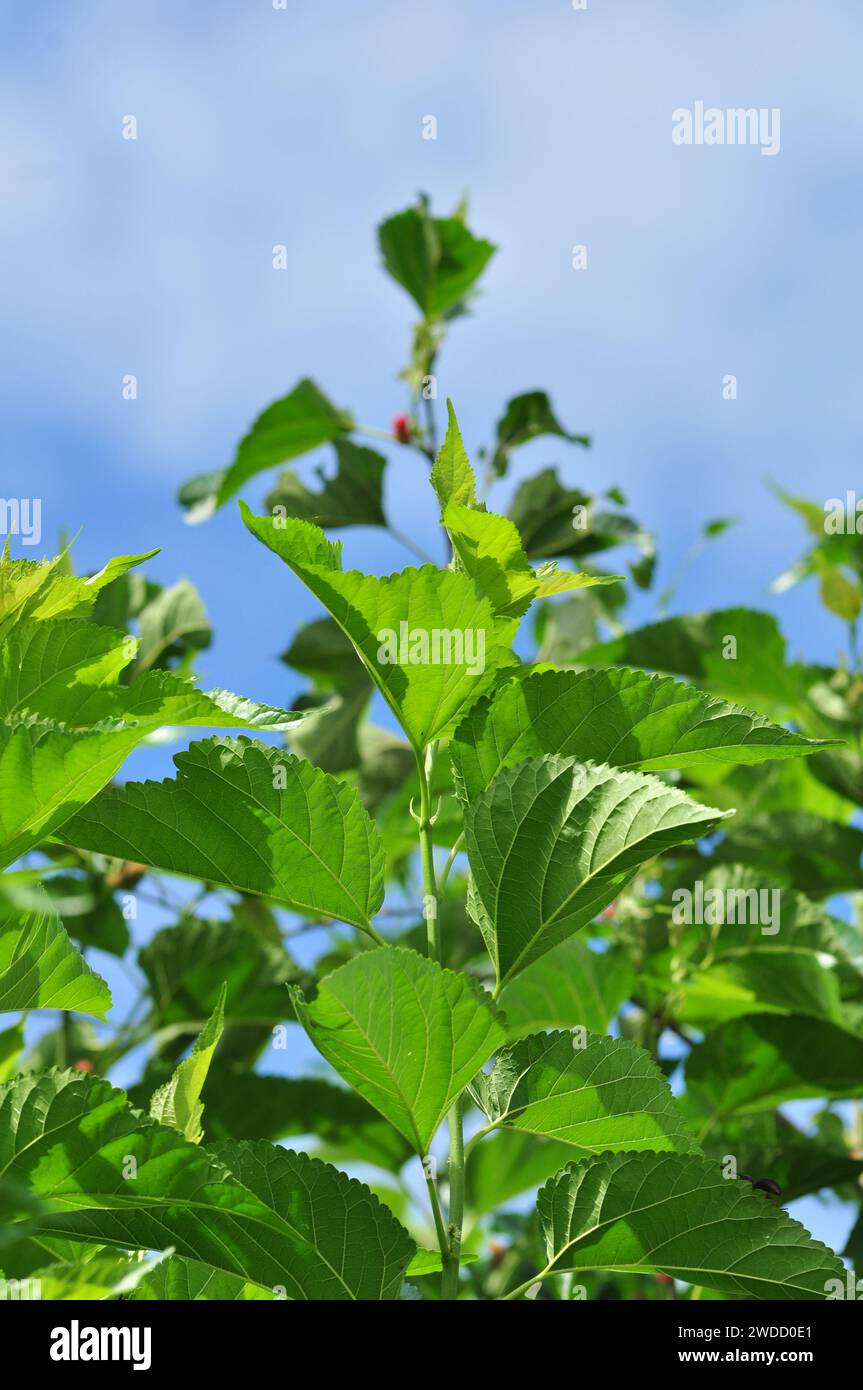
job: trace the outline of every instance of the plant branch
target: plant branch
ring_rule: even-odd
[[[546,1267],[546,1269],[536,1274],[503,1297],[503,1301],[510,1301],[521,1297],[538,1283],[543,1281],[555,1272],[551,1267]]]
[[[433,401],[430,396],[424,396],[424,400],[426,420],[426,430],[428,443],[432,458],[436,457],[437,451],[436,426]]]
[[[435,1182],[430,1173],[426,1171],[426,1183],[433,1215],[435,1228],[443,1262],[446,1264],[448,1246],[447,1235]]]
[[[391,523],[389,523],[387,528],[390,534],[404,547],[424,564],[433,564],[435,563],[431,556],[420,546],[398,528]]]
[[[465,1175],[465,1156],[463,1126],[463,1094],[453,1104],[448,1116],[449,1138],[449,1221],[447,1230],[449,1259],[444,1262],[441,1290],[443,1298],[453,1300],[458,1298],[460,1253],[464,1215]]]
[[[433,768],[433,748],[429,748],[426,758],[417,753],[417,768],[420,791],[420,808],[418,821],[423,890],[423,913],[427,929],[427,952],[429,957],[440,962],[441,952],[438,928],[438,892],[435,872],[433,846],[433,820],[431,808],[430,775]]]
[[[445,885],[457,856],[461,851],[464,844],[465,836],[461,831],[452,848],[441,875],[438,887],[440,892]]]
[[[450,1208],[448,1227],[438,1229],[443,1267],[441,1290],[444,1299],[456,1299],[458,1290],[461,1240],[464,1206],[464,1154],[462,1097],[458,1097],[448,1115]],[[423,911],[427,927],[427,950],[430,958],[441,962],[441,945],[438,923],[439,893],[435,874],[433,833],[434,817],[431,810],[431,786],[434,764],[434,744],[422,755],[417,754],[417,768],[420,791],[420,808],[418,821],[423,887]],[[433,1186],[427,1176],[431,1196]]]
[[[372,426],[357,426],[353,427],[352,433],[365,437],[385,441],[391,444],[396,441],[392,431]]]
[[[465,1158],[469,1157],[478,1143],[489,1134],[493,1132],[501,1127],[501,1121],[497,1120],[484,1126],[473,1135],[464,1148],[464,1152]]]

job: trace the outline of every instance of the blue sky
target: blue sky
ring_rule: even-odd
[[[45,548],[62,529],[83,530],[75,552],[80,569],[98,567],[110,554],[163,547],[151,573],[168,583],[186,574],[202,589],[217,635],[202,663],[204,682],[280,703],[298,688],[276,660],[298,622],[317,613],[288,572],[246,534],[232,505],[202,528],[185,527],[173,494],[189,475],[223,466],[256,413],[306,373],[363,422],[384,427],[406,402],[396,375],[406,356],[412,305],[381,272],[373,227],[424,189],[441,211],[469,193],[473,229],[499,244],[475,315],[455,325],[440,370],[441,392],[454,398],[469,448],[486,442],[508,396],[533,387],[548,389],[565,424],[595,436],[590,454],[539,440],[520,453],[513,479],[554,463],[572,485],[623,487],[636,514],[659,535],[662,589],[706,517],[742,517],[683,584],[674,612],[747,603],[777,612],[795,653],[830,662],[845,643],[841,625],[820,610],[810,586],[773,598],[768,584],[804,547],[801,524],[766,491],[765,476],[820,501],[856,486],[863,404],[858,384],[862,111],[859,99],[860,3],[786,0],[590,0],[582,13],[567,0],[439,0],[433,7],[418,0],[290,0],[284,12],[267,0],[164,0],[118,5],[115,0],[6,0],[0,20],[0,235],[3,251],[0,389],[5,451],[3,493],[42,497]],[[756,148],[676,147],[671,140],[671,111],[695,103],[781,109],[781,153],[765,159]],[[388,482],[390,512],[428,548],[436,544],[433,500],[415,454],[393,450]],[[401,548],[375,531],[346,532],[349,563],[381,572],[409,562]],[[572,244],[588,245],[589,270],[571,270]],[[169,771],[168,752],[146,753],[149,774]],[[271,269],[273,244],[288,246],[288,270]],[[138,401],[122,400],[121,379],[138,376]],[[739,399],[722,400],[724,374],[738,376]],[[424,115],[438,117],[437,141],[420,138]],[[125,115],[137,116],[138,140],[120,138]],[[649,619],[653,600],[638,598],[635,613]],[[254,504],[266,491],[259,481],[245,491]]]

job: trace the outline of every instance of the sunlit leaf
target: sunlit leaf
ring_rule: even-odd
[[[597,1269],[666,1274],[689,1283],[755,1299],[824,1299],[826,1281],[842,1273],[841,1261],[781,1209],[769,1203],[745,1182],[724,1178],[719,1164],[698,1157],[672,1154],[620,1154],[574,1162],[543,1187],[537,1200],[549,1267],[559,1271]]]
[[[692,1152],[698,1147],[677,1107],[667,1081],[648,1052],[625,1040],[553,1031],[534,1034],[499,1052],[490,1072],[478,1075],[471,1088],[490,1123],[530,1132],[589,1153],[644,1150]]]
[[[187,520],[193,523],[203,521],[238,492],[248,479],[278,464],[287,462],[321,445],[338,439],[351,430],[353,423],[349,415],[333,406],[313,381],[304,377],[290,393],[274,402],[259,416],[239,444],[233,462],[226,469],[190,480],[180,491],[179,501],[188,508]]]
[[[505,770],[469,805],[465,819],[466,845],[473,877],[472,914],[481,928],[495,968],[499,989],[532,962],[585,925],[627,885],[642,863],[669,847],[706,835],[721,822],[722,816],[655,778],[551,756]]]
[[[547,753],[605,762],[618,768],[646,771],[691,767],[706,763],[754,763],[768,759],[797,757],[817,751],[825,743],[803,737],[753,712],[711,696],[675,680],[625,668],[608,670],[546,671],[502,686],[492,697],[475,706],[457,731],[450,749],[465,797],[474,798],[502,769]]]
[[[470,977],[444,970],[436,963],[406,949],[389,947],[364,953],[322,980],[316,998],[308,1004],[294,991],[296,1012],[316,1047],[347,1082],[374,1107],[423,1155],[454,1100],[505,1038],[504,1027],[488,995]]]
[[[223,985],[216,1008],[194,1043],[190,1056],[179,1063],[169,1081],[159,1087],[151,1099],[149,1113],[152,1118],[177,1130],[192,1143],[199,1143],[204,1135],[202,1127],[203,1105],[201,1095],[216,1048],[223,1032],[226,989]]]
[[[354,791],[297,758],[246,739],[216,738],[193,744],[174,759],[178,772],[176,780],[127,784],[107,791],[68,823],[63,834],[79,847],[274,899],[301,912],[334,918],[368,930],[383,898],[383,852],[376,831]]]
[[[0,1088],[0,1176],[23,1187],[45,1207],[35,1222],[42,1232],[127,1249],[153,1250],[171,1245],[179,1258],[194,1260],[272,1291],[281,1287],[288,1298],[338,1300],[395,1298],[414,1249],[412,1240],[367,1188],[320,1161],[264,1143],[222,1143],[210,1152],[128,1107],[124,1093],[93,1077],[54,1072],[41,1077],[23,1077]]]
[[[18,916],[0,915],[0,1013],[50,1008],[73,1010],[103,1019],[111,1005],[111,996],[106,984],[89,966],[71,942],[60,921],[50,910]]]
[[[319,529],[301,521],[255,516],[241,503],[244,521],[251,532],[278,555],[327,608],[354,646],[372,678],[417,750],[441,735],[492,686],[500,669],[515,662],[510,649],[514,630],[513,620],[496,618],[492,606],[466,575],[425,566],[381,578],[341,569],[340,545],[330,544]]]

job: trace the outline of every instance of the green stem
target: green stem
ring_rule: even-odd
[[[534,1275],[509,1293],[504,1296],[504,1301],[511,1301],[521,1297],[538,1283],[543,1281],[551,1275],[553,1271],[549,1266],[546,1269]]]
[[[449,1139],[449,1190],[448,1259],[444,1263],[441,1290],[443,1299],[455,1300],[458,1296],[461,1242],[464,1217],[465,1173],[465,1158],[463,1124],[463,1094],[454,1103],[448,1115]]]
[[[424,396],[424,400],[426,419],[426,428],[429,447],[433,458],[436,457],[437,451],[436,425],[433,402],[430,396]]]
[[[448,878],[458,853],[461,851],[464,844],[465,838],[464,832],[461,832],[455,842],[442,872],[439,883],[439,891],[442,890]]]
[[[700,1145],[711,1132],[721,1117],[717,1113],[712,1113],[707,1119],[700,1129],[697,1138]]]
[[[374,942],[377,946],[385,946],[389,944],[385,938],[381,936],[370,923],[366,927],[362,929]]]
[[[478,1143],[489,1134],[501,1127],[501,1121],[497,1120],[489,1123],[474,1133],[471,1138],[465,1146],[464,1150],[465,1158],[468,1158]]]
[[[438,454],[438,441],[434,402],[431,396],[422,395],[425,415],[425,433],[421,449],[433,468]],[[441,530],[447,565],[452,561],[452,547],[449,534],[445,526],[441,524]],[[437,348],[429,357],[425,365],[424,376],[433,375],[436,361]],[[419,404],[419,392],[414,395],[415,407]]]
[[[425,758],[417,754],[417,767],[420,791],[420,810],[418,820],[423,890],[423,914],[426,920],[427,936],[427,952],[429,957],[440,962],[441,954],[438,926],[438,899],[433,850],[433,826],[429,774],[433,766],[433,749],[428,750],[428,769]]]
[[[444,1299],[457,1299],[464,1206],[464,1167],[463,1102],[460,1096],[451,1107],[448,1118],[449,1136],[449,1221],[446,1229],[438,1225],[437,1194],[431,1179],[427,1177],[443,1264],[441,1291]],[[423,886],[424,912],[427,928],[427,950],[430,958],[441,962],[441,944],[438,927],[439,894],[434,863],[433,824],[430,787],[434,762],[434,745],[427,750],[426,757],[417,755],[417,767],[420,792],[420,808],[418,820]]]
[[[385,441],[391,444],[398,443],[391,430],[386,430],[370,426],[355,426],[352,432],[360,436]],[[423,456],[428,463],[434,463],[434,455],[430,448],[416,442],[412,438],[407,446],[414,449]]]
[[[358,435],[365,437],[389,442],[391,444],[396,442],[392,430],[383,429],[371,426],[354,426],[352,432]]]
[[[444,1265],[446,1265],[448,1245],[447,1234],[443,1219],[440,1203],[435,1182],[430,1173],[426,1170],[426,1181],[439,1247]]]
[[[394,525],[389,524],[387,529],[392,536],[396,540],[424,564],[434,564],[432,557],[417,544],[407,535]]]
[[[72,1022],[70,1013],[64,1010],[60,1012],[61,1027],[60,1032],[60,1047],[61,1059],[60,1064],[62,1069],[69,1069],[72,1064]]]

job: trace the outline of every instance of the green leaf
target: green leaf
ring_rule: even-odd
[[[704,1028],[742,1015],[763,1012],[806,1013],[842,1024],[842,998],[863,994],[859,940],[848,924],[835,919],[801,895],[785,889],[764,889],[762,873],[752,866],[716,866],[697,883],[675,888],[672,894],[672,912],[680,929],[661,957],[649,960],[644,972],[652,987],[672,997],[675,1020]]]
[[[596,500],[580,490],[566,488],[560,481],[555,468],[547,468],[521,483],[514,494],[508,515],[519,529],[526,553],[532,560],[564,556],[580,558],[624,545],[634,545],[646,556],[652,553],[653,539],[636,520],[626,515],[598,508]]]
[[[207,1264],[174,1256],[158,1264],[137,1286],[130,1296],[135,1301],[264,1301],[280,1299],[284,1296],[238,1276],[218,1270]]]
[[[113,893],[110,881],[95,873],[84,877],[71,873],[53,873],[42,886],[23,884],[9,894],[9,904],[26,909],[41,909],[47,896],[71,937],[82,948],[95,948],[122,957],[131,943],[127,920]],[[0,883],[0,890],[5,891],[15,876],[8,872]]]
[[[858,1268],[863,1260],[863,1210],[854,1225],[843,1253],[844,1256],[852,1262],[854,1269]]]
[[[347,635],[333,618],[327,617],[301,625],[295,633],[290,646],[281,656],[283,663],[310,677],[318,688],[343,692],[352,691],[358,686],[367,687],[368,682],[365,670],[355,649]]]
[[[615,629],[619,626],[618,615],[625,606],[627,599],[626,587],[622,582],[613,585],[601,586],[581,594],[573,595],[556,604],[544,603],[538,606],[534,615],[534,634],[538,647],[536,658],[537,664],[548,663],[559,666],[568,666],[580,661],[580,653],[597,642],[600,624],[610,623]]]
[[[270,733],[293,731],[309,717],[308,711],[289,711],[261,704],[225,690],[217,689],[206,692],[199,691],[188,682],[154,673],[153,683],[141,678],[131,688],[125,712],[119,717],[151,726],[171,724],[187,727],[230,727]]]
[[[767,480],[771,490],[786,506],[798,513],[805,522],[809,531],[816,539],[823,538],[825,534],[825,521],[826,507],[819,503],[811,502],[790,494],[772,480]]]
[[[31,723],[0,727],[0,868],[10,864],[35,847],[89,801],[112,778],[142,736],[142,729],[135,725],[71,733],[47,723]]]
[[[364,665],[417,751],[448,731],[461,714],[491,688],[501,667],[515,663],[510,649],[514,630],[514,621],[497,619],[491,606],[465,574],[424,566],[381,578],[341,569],[340,546],[329,543],[318,528],[293,519],[257,518],[241,503],[242,516],[249,530],[283,560],[325,606],[354,645]]]
[[[849,578],[839,568],[823,562],[819,567],[821,601],[829,611],[847,623],[856,623],[863,607],[863,590],[858,580]]]
[[[379,815],[383,806],[395,807],[400,801],[403,789],[416,779],[416,764],[414,751],[406,741],[370,721],[360,724],[358,732],[358,745],[360,757],[359,790],[363,802],[372,814]],[[379,824],[386,838],[385,816]],[[437,762],[434,769],[434,780],[437,781],[437,768],[445,764]]]
[[[20,1058],[24,1048],[24,1020],[21,1019],[11,1027],[0,1032],[0,1083],[4,1082],[18,1070]]]
[[[443,969],[435,962],[401,947],[368,951],[324,978],[314,1001],[308,1004],[293,990],[296,1013],[316,1047],[346,1081],[406,1137],[420,1155],[426,1155],[433,1137],[454,1100],[505,1038],[504,1027],[489,996],[469,977]]]
[[[319,1161],[266,1144],[221,1144],[212,1153],[129,1108],[124,1093],[95,1077],[53,1072],[39,1077],[22,1077],[0,1089],[0,1176],[25,1187],[48,1209],[35,1220],[41,1232],[130,1249],[152,1250],[171,1245],[179,1258],[194,1260],[268,1289],[284,1288],[289,1299],[395,1299],[415,1243],[366,1187]]]
[[[468,808],[465,817],[466,844],[472,873],[471,912],[481,929],[496,970],[498,992],[514,975],[586,924],[628,884],[642,864],[663,850],[709,834],[724,817],[653,777],[558,757],[547,757],[504,770]]]
[[[565,592],[619,582],[620,576],[591,575],[558,569],[552,563],[535,572],[529,564],[517,529],[511,520],[450,501],[442,516],[455,553],[463,569],[474,581],[479,591],[489,598],[496,614],[515,617],[522,616],[534,598],[542,598]]]
[[[802,666],[786,664],[786,645],[775,618],[770,614],[739,608],[666,619],[581,651],[577,660],[586,665],[628,665],[684,676],[745,704],[774,712],[795,711],[804,689],[805,671]]]
[[[662,1272],[686,1282],[753,1299],[823,1299],[826,1280],[844,1272],[837,1257],[747,1183],[723,1177],[719,1165],[699,1157],[670,1154],[620,1154],[572,1163],[542,1188],[538,1205],[550,1270],[579,1272],[594,1269],[648,1273]]]
[[[454,408],[451,401],[447,398],[448,425],[443,444],[439,450],[430,474],[430,480],[438,499],[442,516],[450,502],[473,509],[477,506],[476,489],[476,479],[463,442]]]
[[[852,1157],[842,1142],[830,1143],[820,1134],[811,1137],[802,1133],[779,1112],[767,1111],[724,1118],[720,1127],[712,1128],[705,1140],[708,1154],[721,1163],[731,1153],[736,1158],[738,1174],[744,1172],[755,1178],[769,1177],[781,1187],[781,1202],[785,1205],[802,1197],[830,1187],[837,1188],[847,1183],[856,1183],[863,1172],[863,1157]]]
[[[775,580],[771,587],[774,592],[783,592],[801,581],[814,575],[818,576],[821,601],[828,610],[847,623],[854,623],[859,618],[863,596],[860,577],[863,572],[863,550],[861,546],[859,522],[855,528],[855,518],[848,515],[852,504],[838,499],[823,503],[814,503],[791,495],[772,482],[772,490],[783,502],[801,515],[815,543],[797,563]]]
[[[491,463],[499,477],[507,472],[511,450],[536,437],[552,435],[586,447],[590,444],[589,436],[573,434],[564,429],[554,413],[548,395],[541,391],[532,391],[512,398],[507,404],[504,414],[498,422],[496,445]]]
[[[142,1280],[154,1275],[166,1259],[162,1254],[146,1259],[133,1259],[122,1255],[102,1254],[70,1264],[58,1262],[36,1270],[27,1279],[39,1287],[39,1296],[42,1301],[103,1301],[132,1294]]]
[[[269,512],[312,522],[325,529],[364,525],[386,527],[387,523],[383,505],[383,482],[387,459],[371,449],[359,446],[346,439],[334,440],[338,471],[333,478],[327,478],[321,468],[314,470],[321,486],[317,493],[308,489],[291,468],[282,472],[273,491],[267,496],[265,504]]]
[[[193,1045],[191,1054],[178,1065],[170,1080],[155,1092],[150,1103],[149,1112],[151,1117],[161,1123],[177,1130],[192,1143],[199,1143],[203,1137],[202,1125],[203,1103],[200,1097],[209,1071],[213,1056],[224,1029],[224,1015],[227,986],[223,984],[216,1008]]]
[[[26,619],[17,624],[0,648],[0,865],[8,865],[52,834],[108,782],[137,743],[162,724],[232,725],[272,731],[290,729],[305,716],[258,705],[222,690],[203,694],[189,682],[164,671],[145,672],[132,686],[117,683],[121,672],[134,655],[134,638],[73,619],[59,621]]]
[[[431,319],[455,310],[473,286],[496,249],[491,243],[474,237],[459,217],[433,218],[424,199],[416,206],[385,220],[378,228],[379,245],[386,270],[412,297],[425,317]]]
[[[221,486],[228,471],[227,467],[195,475],[186,481],[177,491],[177,500],[186,512],[185,520],[190,524],[196,524],[212,515],[216,508],[216,501]]]
[[[415,1253],[415,1243],[389,1211],[364,1185],[318,1160],[265,1143],[225,1141],[211,1147],[214,1154],[256,1197],[317,1247],[318,1256],[327,1262],[327,1281],[335,1290],[328,1297],[386,1300],[396,1297],[408,1263]],[[287,1298],[298,1297],[287,1280],[282,1280]],[[286,1272],[295,1273],[291,1265]]]
[[[628,1041],[577,1033],[537,1033],[499,1052],[490,1073],[480,1073],[471,1089],[491,1125],[508,1126],[567,1144],[588,1153],[637,1150],[692,1152],[698,1147],[674,1101],[666,1079],[648,1052]]]
[[[99,572],[87,578],[79,578],[62,567],[63,555],[44,561],[11,560],[5,548],[0,556],[0,637],[5,638],[17,622],[26,618],[41,620],[59,617],[85,616],[92,610],[101,591],[129,570],[157,554],[157,549],[138,555],[121,556],[107,562]]]
[[[750,764],[769,759],[797,757],[816,752],[826,741],[808,739],[750,711],[699,691],[672,679],[625,668],[582,671],[542,671],[522,680],[510,681],[474,708],[457,730],[450,749],[461,795],[473,800],[502,769],[544,754],[591,758],[622,769],[649,771],[691,767],[707,763]]]
[[[182,580],[176,584],[161,590],[142,609],[138,618],[140,641],[135,670],[137,674],[155,667],[166,667],[172,659],[188,658],[189,654],[208,648],[212,639],[212,628],[205,608],[198,592],[188,580]]]
[[[816,779],[839,797],[856,805],[863,805],[863,772],[854,753],[848,746],[840,749],[831,750],[816,754],[809,766]]]
[[[56,915],[47,910],[39,913],[0,917],[0,1013],[41,1009],[67,1009],[104,1019],[112,1001],[107,985],[89,966],[73,945]]]
[[[806,1013],[841,1024],[843,1020],[837,978],[814,956],[799,956],[791,949],[755,953],[751,959],[742,958],[713,964],[711,968],[673,987],[674,1014],[676,1022],[704,1029],[742,1016],[760,1013]],[[649,984],[661,988],[664,980],[649,971]]]
[[[292,750],[324,771],[336,775],[352,771],[360,767],[361,757],[359,742],[361,722],[370,698],[371,689],[359,687],[345,695],[337,694],[330,697],[311,695],[297,702],[306,705],[304,721],[291,732],[289,743]]]
[[[858,1096],[863,1068],[863,1040],[828,1022],[805,1016],[763,1014],[736,1020],[712,1030],[691,1052],[686,1063],[687,1084],[696,1088],[708,1100],[715,1114],[743,1113],[773,1107],[787,1101],[815,1097]]]
[[[599,953],[578,938],[570,938],[557,946],[525,969],[505,987],[500,1001],[506,1017],[509,1037],[515,1038],[545,1029],[582,1027],[591,1032],[603,1034],[622,1003],[630,996],[635,986],[635,973],[626,956],[615,949]]]
[[[131,783],[107,791],[66,825],[65,837],[76,846],[242,891],[267,896],[300,912],[347,922],[368,932],[383,899],[383,850],[372,822],[351,789],[295,757],[247,739],[215,738],[194,744],[174,759],[179,774],[174,781]]]
[[[427,1249],[418,1249],[410,1263],[406,1272],[408,1278],[416,1278],[427,1275],[441,1272],[443,1267],[441,1254],[439,1250]],[[473,1253],[461,1253],[461,1262],[463,1266],[476,1262],[479,1257]]]
[[[526,1131],[514,1129],[505,1129],[484,1139],[470,1155],[466,1175],[467,1208],[477,1216],[492,1212],[528,1191],[534,1189],[560,1169],[573,1155],[569,1145],[540,1138]]]
[[[106,715],[103,707],[91,718],[79,714],[79,701],[117,686],[121,673],[133,657],[136,643],[121,632],[96,626],[90,621],[65,618],[57,620],[20,620],[0,646],[0,715],[7,723],[30,712],[46,718],[63,721],[71,714],[77,727],[98,722]]]
[[[750,815],[757,811],[759,816],[788,811],[801,812],[815,819],[821,818],[842,824],[847,823],[854,813],[856,803],[832,790],[820,778],[816,760],[829,755],[816,753],[811,757],[783,761],[766,770],[741,766],[733,769],[713,770],[706,766],[690,770],[687,780],[693,782],[693,791],[725,809],[739,809]]]
[[[312,380],[304,377],[290,393],[271,404],[256,420],[239,445],[232,464],[222,472],[204,475],[191,480],[180,492],[178,500],[189,507],[186,518],[192,524],[205,520],[237,493],[247,480],[278,464],[286,462],[324,444],[340,438],[354,427],[349,414],[334,407]]]
[[[817,899],[863,887],[863,832],[854,826],[840,825],[805,812],[779,811],[767,816],[755,816],[740,825],[713,853],[718,862],[751,864],[757,868],[763,882],[783,882],[812,898]]]
[[[401,1135],[358,1095],[326,1081],[250,1073],[247,1068],[217,1066],[212,1070],[207,1105],[208,1133],[214,1138],[240,1138],[278,1140],[294,1136],[313,1135],[325,1146],[328,1156],[337,1151],[350,1156],[351,1162],[366,1162],[397,1173],[414,1152]]]
[[[238,920],[201,921],[186,916],[179,924],[159,930],[139,952],[138,963],[146,978],[158,1027],[184,1026],[184,1032],[197,1032],[218,1006],[222,985],[226,984],[225,1017],[227,1024],[260,1022],[267,1029],[291,1016],[285,985],[300,979],[300,971],[282,945],[256,937]]]
[[[128,635],[87,622],[66,619],[61,621],[21,621],[0,648],[0,718],[11,728],[36,716],[39,721],[62,725],[61,731],[133,724],[144,725],[138,737],[144,737],[148,729],[167,724],[239,727],[275,732],[291,729],[306,716],[265,706],[223,690],[200,692],[192,682],[165,671],[142,672],[130,685],[118,683],[121,673],[134,656],[135,642]]]
[[[291,749],[329,773],[338,774],[356,770],[363,764],[360,743],[364,726],[363,719],[372,691],[372,685],[360,660],[349,639],[333,619],[325,618],[302,626],[281,659],[287,664],[309,675],[315,684],[313,690],[298,701],[306,716],[303,723],[292,730],[289,741]]]

